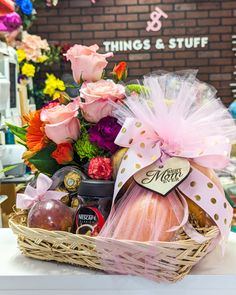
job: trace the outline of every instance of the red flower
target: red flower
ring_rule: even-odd
[[[71,144],[69,143],[62,143],[57,145],[57,149],[50,155],[57,161],[58,164],[66,164],[72,161],[73,159],[73,148]]]
[[[67,61],[66,56],[63,54],[66,54],[68,50],[72,47],[72,44],[66,43],[64,43],[61,48],[61,55],[64,61]]]
[[[125,80],[126,79],[128,70],[127,71],[127,66],[126,62],[123,61],[121,62],[117,65],[114,66],[113,71],[114,72],[112,72],[114,76],[115,76],[118,81],[123,80]]]
[[[91,160],[89,164],[88,173],[88,174],[92,179],[103,180],[110,180],[112,176],[112,172],[111,159],[109,158],[98,157],[91,159]]]

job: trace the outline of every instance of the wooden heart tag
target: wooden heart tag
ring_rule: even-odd
[[[165,196],[172,190],[177,186],[187,177],[190,172],[190,164],[188,160],[181,158],[172,157],[168,159],[162,164],[156,162],[149,166],[144,168],[135,174],[134,177],[135,181],[142,186],[153,191],[154,191],[163,196]]]

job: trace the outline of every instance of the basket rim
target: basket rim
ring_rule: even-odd
[[[118,243],[127,243],[131,244],[147,246],[163,245],[181,245],[184,241],[184,243],[188,242],[189,243],[200,244],[195,241],[189,237],[187,239],[170,241],[145,241],[125,240],[121,240],[112,238],[97,236],[98,237],[93,237],[84,235],[76,234],[70,232],[64,231],[49,231],[44,229],[38,228],[31,228],[24,225],[18,223],[16,220],[20,215],[24,215],[25,214],[13,213],[9,219],[9,226],[15,235],[25,235],[23,234],[25,230],[39,233],[39,235],[45,235],[48,233],[52,234],[52,232],[56,235],[60,236],[60,238],[63,236],[72,238],[76,236],[78,238],[86,240],[95,243],[95,241],[112,241]],[[213,225],[213,226],[203,229],[207,230],[206,234],[203,236],[209,237],[209,241],[214,239],[218,237],[220,232],[217,226]],[[21,234],[16,232],[21,232]]]

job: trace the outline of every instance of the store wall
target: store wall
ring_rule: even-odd
[[[76,43],[88,45],[96,43],[104,49],[103,42],[107,40],[106,49],[119,47],[115,55],[114,62],[124,60],[128,62],[130,78],[135,78],[154,70],[163,69],[170,71],[189,68],[199,69],[198,78],[214,85],[219,90],[219,94],[226,105],[233,100],[229,84],[233,81],[234,62],[235,63],[231,40],[233,34],[236,34],[236,1],[218,0],[214,1],[192,0],[97,0],[96,4],[92,5],[89,0],[59,0],[59,5],[55,8],[50,8],[38,10],[38,19],[32,29],[33,32],[47,38],[50,42],[63,44],[68,43]],[[160,17],[162,28],[158,31],[147,31],[147,22],[151,21],[150,26],[155,25],[155,18],[152,22],[149,14],[154,11],[157,5],[169,18]],[[195,48],[186,48],[186,44],[177,49],[179,43],[172,38],[182,38],[195,37]],[[126,51],[121,51],[125,41],[132,42],[132,50]],[[161,39],[157,44],[159,48],[164,44],[164,49],[156,49],[156,39]],[[63,67],[63,71],[69,71],[68,65]],[[187,40],[187,47],[191,47],[191,42]],[[121,41],[118,46],[114,41]]]

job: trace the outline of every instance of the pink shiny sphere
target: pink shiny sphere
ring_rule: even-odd
[[[45,201],[40,201],[35,204],[30,210],[28,217],[28,227],[35,228],[39,228],[47,230],[58,231],[71,231],[73,223],[74,217],[74,211],[70,208],[59,201],[55,200],[47,200]]]

